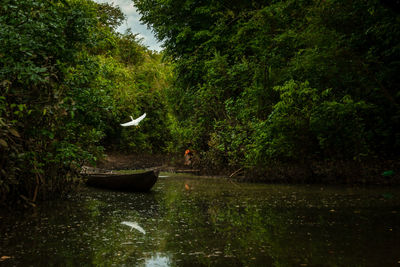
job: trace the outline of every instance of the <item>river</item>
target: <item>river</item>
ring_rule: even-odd
[[[400,266],[400,188],[382,187],[362,187],[311,185],[277,185],[238,183],[222,178],[208,178],[177,174],[163,173],[150,193],[114,192],[84,187],[66,200],[45,202],[32,211],[12,214],[1,213],[0,222],[0,266]]]

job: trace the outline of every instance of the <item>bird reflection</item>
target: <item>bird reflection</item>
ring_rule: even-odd
[[[131,227],[131,232],[133,228],[134,229],[135,229],[144,234],[146,234],[145,230],[141,227],[135,222],[124,221],[120,223]]]

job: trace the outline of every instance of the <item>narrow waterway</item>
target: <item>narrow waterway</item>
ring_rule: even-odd
[[[150,193],[115,192],[89,188],[84,188],[64,201],[43,203],[33,211],[12,215],[0,213],[0,258],[0,266],[400,266],[400,188],[381,187],[377,188],[306,185],[274,185],[235,183],[225,179],[194,177],[196,176],[162,173],[160,178]]]

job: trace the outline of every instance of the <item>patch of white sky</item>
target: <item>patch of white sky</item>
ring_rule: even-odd
[[[95,2],[100,3],[106,3],[113,4],[113,6],[118,6],[125,15],[127,19],[117,29],[118,32],[123,33],[130,27],[133,34],[138,34],[138,37],[143,39],[143,44],[151,50],[160,51],[162,50],[160,41],[158,42],[151,30],[145,25],[140,22],[140,15],[136,8],[131,0],[94,0]]]

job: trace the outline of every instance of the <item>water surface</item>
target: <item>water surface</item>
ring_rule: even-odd
[[[222,178],[204,178],[187,175],[176,175],[164,173],[150,193],[115,192],[89,188],[84,188],[64,201],[46,202],[33,211],[13,215],[0,213],[0,256],[12,257],[0,262],[0,266],[294,266],[399,266],[400,258],[400,188],[381,187],[377,188],[343,187],[336,186],[274,185],[237,183]],[[136,223],[145,230],[145,234],[123,223],[124,221]]]

